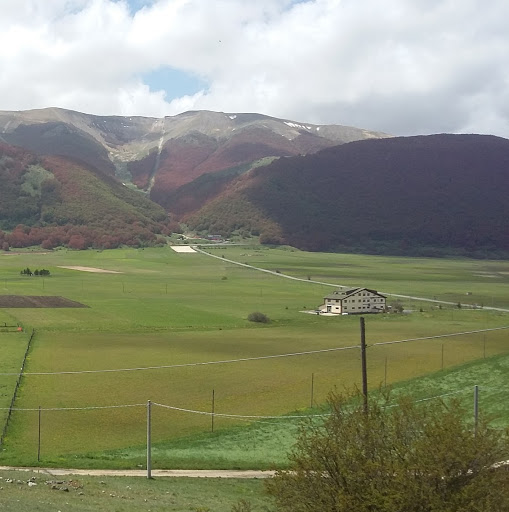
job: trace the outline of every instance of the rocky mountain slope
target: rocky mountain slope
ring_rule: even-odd
[[[268,158],[309,154],[330,146],[363,139],[386,137],[385,134],[349,127],[330,125],[321,126],[290,121],[257,114],[233,114],[205,111],[187,112],[176,116],[159,118],[108,116],[97,116],[56,108],[16,112],[0,112],[0,141],[25,148],[39,155],[59,155],[83,162],[105,173],[115,175],[124,183],[132,182],[140,189],[146,191],[153,200],[171,211],[187,212],[185,203],[175,199],[179,188],[206,174],[219,172],[234,173],[247,170],[261,160]]]

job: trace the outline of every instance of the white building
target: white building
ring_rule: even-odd
[[[338,290],[324,297],[324,304],[319,307],[320,311],[325,313],[344,314],[378,313],[386,311],[386,297],[373,290],[365,288],[355,288],[344,291]]]

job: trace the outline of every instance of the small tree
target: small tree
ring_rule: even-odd
[[[407,397],[399,400],[396,407],[388,407],[388,396],[382,404],[371,399],[367,413],[357,395],[357,407],[344,397],[333,394],[330,398],[331,416],[321,425],[312,424],[303,429],[290,458],[290,469],[279,471],[267,485],[269,493],[274,496],[278,510],[288,512],[489,512],[509,511],[509,471],[504,467],[497,467],[495,463],[509,459],[509,443],[507,434],[490,429],[485,421],[480,423],[475,433],[464,421],[464,411],[457,402],[446,403],[438,401],[415,404]]]
[[[391,307],[391,311],[395,312],[396,313],[403,313],[404,309],[404,308],[403,304],[399,301],[395,301],[390,305]]]

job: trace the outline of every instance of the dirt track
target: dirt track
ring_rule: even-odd
[[[78,266],[58,266],[58,268],[62,268],[66,269],[95,273],[107,273],[120,274],[124,272],[122,272],[92,267]]]
[[[214,478],[245,479],[254,479],[269,478],[274,476],[275,471],[239,470],[168,470],[152,469],[151,474],[153,478],[163,477]],[[147,477],[147,470],[114,470],[74,469],[52,468],[36,468],[18,467],[0,466],[0,471],[22,471],[40,473],[51,476],[63,476],[67,475],[90,476],[114,476]]]

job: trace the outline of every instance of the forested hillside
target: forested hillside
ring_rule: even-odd
[[[380,253],[437,255],[447,253],[457,253],[478,256],[494,256],[509,251],[509,140],[490,136],[468,135],[434,135],[359,141],[329,148],[312,155],[280,159],[267,166],[255,169],[237,179],[226,191],[187,219],[189,225],[199,230],[228,234],[237,229],[260,233],[262,242],[285,243],[307,250],[353,250]]]
[[[0,229],[0,244],[4,250],[10,247],[22,247],[39,244],[46,248],[62,245],[80,249],[87,247],[115,247],[122,244],[137,246],[156,243],[156,233],[168,232],[168,218],[164,210],[141,194],[127,188],[112,177],[84,164],[62,157],[39,157],[25,150],[0,143]]]

